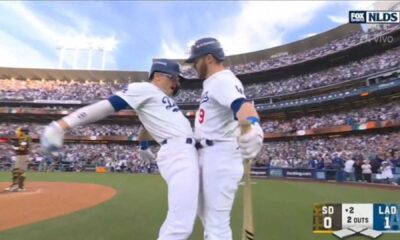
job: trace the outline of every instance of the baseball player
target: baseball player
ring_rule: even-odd
[[[16,134],[17,140],[13,143],[13,147],[15,151],[16,155],[16,160],[12,172],[12,184],[4,190],[15,192],[25,191],[24,184],[26,178],[25,173],[27,171],[29,160],[29,155],[28,157],[30,144],[31,139],[29,135],[29,129],[20,127],[16,130]]]
[[[198,143],[199,153],[200,175],[199,216],[203,223],[205,239],[210,240],[232,240],[232,235],[230,224],[230,215],[236,191],[243,174],[243,158],[250,159],[254,158],[261,149],[264,135],[259,123],[259,117],[253,105],[246,100],[242,83],[230,70],[226,70],[223,65],[224,57],[224,52],[218,40],[211,38],[204,38],[195,42],[191,49],[191,54],[186,63],[192,63],[197,72],[200,79],[204,79],[200,105],[195,118],[195,138]],[[239,136],[238,120],[251,122],[251,129],[246,134]]]
[[[140,120],[153,139],[157,141],[161,146],[156,160],[162,177],[166,181],[168,188],[168,213],[159,233],[158,240],[180,240],[187,239],[192,231],[197,213],[199,181],[198,157],[192,129],[188,120],[182,113],[179,108],[171,97],[176,94],[179,89],[180,67],[176,62],[164,59],[153,61],[149,77],[150,82],[142,82],[132,83],[126,88],[107,99],[79,109],[58,121],[52,123],[46,127],[41,137],[41,143],[46,150],[52,151],[62,146],[64,133],[67,129],[82,125],[102,119],[109,115],[130,105],[136,112]]]

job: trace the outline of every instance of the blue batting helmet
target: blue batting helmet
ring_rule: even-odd
[[[225,55],[220,43],[217,39],[213,38],[204,38],[197,40],[193,46],[191,48],[191,53],[190,57],[186,61],[186,63],[194,63],[196,59],[200,57],[208,54],[212,54],[217,60],[223,61],[225,57]]]
[[[166,59],[157,59],[155,60],[154,60],[150,71],[149,80],[150,80],[153,78],[154,72],[159,72],[173,75],[182,78],[180,69],[180,65],[176,62],[172,60]]]
[[[174,76],[178,76],[179,79],[183,79],[182,75],[181,77],[180,65],[175,61],[167,59],[157,59],[155,60],[154,60],[151,68],[149,76],[149,80],[152,80],[153,76],[155,72],[159,72],[169,74]],[[175,96],[178,92],[180,88],[180,84],[179,81],[177,87],[174,91],[173,95]]]

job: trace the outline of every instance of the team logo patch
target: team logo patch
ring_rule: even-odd
[[[202,94],[200,104],[202,103],[207,102],[209,101],[208,92],[207,90],[206,92]]]
[[[170,98],[166,96],[162,98],[162,103],[166,105],[166,109],[168,110],[172,110],[174,112],[178,112],[180,110],[176,103],[175,102],[175,101]]]
[[[236,90],[241,94],[243,94],[243,89],[240,87],[236,85],[235,86]]]

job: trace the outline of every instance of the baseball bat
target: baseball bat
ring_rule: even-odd
[[[243,221],[242,236],[242,240],[254,240],[255,238],[254,226],[253,213],[252,199],[251,178],[251,159],[244,159],[244,177],[243,200]],[[251,122],[246,121],[239,124],[242,135],[250,131],[251,127]]]

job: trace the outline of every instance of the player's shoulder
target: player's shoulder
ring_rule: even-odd
[[[150,92],[155,90],[154,85],[148,82],[136,82],[128,84],[126,88],[125,89],[129,92]]]
[[[151,88],[153,85],[151,83],[147,82],[132,82],[134,83],[129,83],[128,85],[128,89],[135,88],[135,89],[138,88]]]
[[[210,87],[214,89],[216,88],[217,89],[225,88],[225,90],[227,86],[242,86],[242,84],[240,80],[234,75],[234,73],[229,70],[225,70],[220,72],[214,77],[216,78],[211,81]]]
[[[231,83],[235,82],[240,81],[233,72],[227,69],[220,72],[215,76],[215,77],[219,80],[214,82],[217,82],[226,84],[231,82]]]

